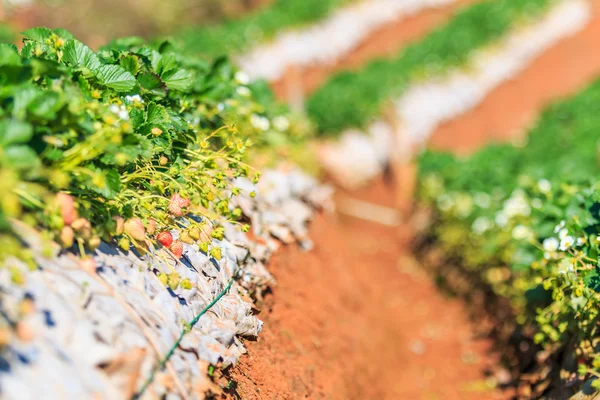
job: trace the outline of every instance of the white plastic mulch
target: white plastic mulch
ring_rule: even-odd
[[[375,121],[369,125],[365,132],[353,129],[344,132],[339,141],[327,143],[321,151],[321,158],[326,168],[339,183],[350,188],[359,186],[381,173],[391,158],[406,158],[423,145],[438,126],[474,108],[483,101],[488,94],[501,84],[516,76],[540,55],[561,40],[581,31],[590,21],[592,13],[589,0],[563,0],[555,5],[537,20],[515,29],[496,43],[473,54],[465,67],[414,84],[406,90],[402,96],[393,102],[393,117],[396,122],[395,126],[383,119]]]
[[[457,0],[362,0],[355,4],[352,4],[335,11],[331,16],[322,21],[302,29],[292,30],[281,33],[271,41],[259,46],[247,53],[237,57],[237,62],[243,70],[247,72],[252,79],[264,79],[268,81],[274,81],[281,77],[290,66],[307,66],[317,64],[331,64],[352,50],[371,33],[384,25],[417,13],[425,9],[442,6],[451,3]]]
[[[37,233],[28,232],[28,241],[35,251],[38,268],[33,270],[16,260],[8,262],[26,275],[23,286],[13,284],[7,268],[0,269],[0,313],[9,321],[21,321],[18,332],[0,354],[0,397],[8,399],[128,399],[133,396],[158,362],[175,342],[185,325],[221,292],[233,275],[237,278],[230,291],[208,311],[185,337],[164,370],[158,373],[143,398],[201,399],[213,385],[207,374],[208,364],[234,364],[246,350],[240,338],[257,336],[263,324],[252,312],[253,301],[274,280],[264,266],[281,242],[297,242],[308,250],[311,246],[306,227],[318,208],[329,207],[330,190],[297,170],[265,172],[256,190],[256,198],[240,196],[237,201],[251,221],[254,240],[231,225],[226,225],[225,240],[212,243],[223,248],[220,262],[200,252],[197,245],[185,245],[182,263],[160,252],[140,257],[104,242],[94,255],[98,267],[96,273],[81,270],[73,254],[58,253],[58,248],[43,249]],[[174,270],[194,284],[191,290],[166,288],[157,277],[158,272],[170,273]],[[33,311],[23,315],[23,305],[29,300],[33,301]],[[244,180],[237,183],[251,191],[255,189],[249,181]]]

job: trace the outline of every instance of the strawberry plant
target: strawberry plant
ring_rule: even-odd
[[[524,327],[531,340],[543,347],[547,359],[562,364],[562,376],[572,380],[577,373],[577,366],[567,360],[578,360],[580,377],[599,376],[600,356],[597,346],[600,298],[600,187],[597,179],[598,169],[597,149],[600,138],[597,133],[600,123],[600,80],[575,97],[548,107],[532,130],[524,147],[501,145],[489,146],[465,160],[433,152],[425,153],[420,160],[421,186],[419,192],[420,201],[433,209],[435,220],[430,226],[427,236],[463,269],[477,275],[498,296],[509,300],[517,323]]]
[[[260,174],[249,162],[264,158],[262,149],[285,148],[289,143],[301,141],[309,128],[266,99],[263,88],[242,84],[237,72],[226,59],[220,58],[211,63],[180,53],[175,44],[165,41],[150,45],[137,38],[121,38],[95,52],[62,29],[35,28],[24,32],[25,39],[21,51],[9,44],[0,44],[0,185],[4,193],[0,201],[0,261],[10,256],[27,257],[16,234],[11,229],[11,219],[19,219],[43,231],[48,239],[56,240],[66,248],[75,246],[82,254],[97,247],[101,240],[114,241],[127,251],[133,246],[142,252],[152,244],[165,243],[164,233],[175,228],[183,229],[182,236],[201,243],[209,251],[211,239],[219,237],[219,221],[227,220],[247,229],[239,220],[242,212],[230,204],[230,199],[243,191],[233,185],[236,177],[246,177],[257,182]],[[167,245],[175,255],[181,256],[179,240]],[[272,126],[271,121],[285,119],[286,125]]]

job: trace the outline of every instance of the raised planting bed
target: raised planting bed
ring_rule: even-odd
[[[328,204],[329,190],[289,164],[276,167],[277,156],[293,160],[298,145],[311,132],[306,124],[269,100],[264,88],[247,85],[225,58],[211,63],[180,53],[172,42],[159,42],[151,46],[136,38],[118,39],[95,53],[66,31],[37,28],[25,31],[22,50],[0,43],[0,186],[3,192],[0,202],[0,393],[6,398],[203,398],[208,393],[222,391],[210,378],[213,366],[234,364],[245,349],[240,337],[255,337],[263,326],[253,313],[253,303],[274,280],[264,266],[280,243],[298,242],[305,249],[311,248],[306,226],[316,209]]]
[[[503,343],[513,342],[513,348],[507,355],[522,398],[564,398],[580,389],[585,381],[598,375],[597,331],[598,327],[598,237],[597,146],[598,142],[600,81],[576,96],[548,107],[531,130],[524,146],[497,145],[488,147],[467,158],[457,158],[445,153],[426,152],[419,161],[420,173],[419,202],[433,213],[423,228],[419,250],[427,266],[455,292],[469,298],[496,319]]]

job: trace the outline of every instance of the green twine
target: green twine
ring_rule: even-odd
[[[151,372],[149,376],[137,393],[132,396],[132,400],[140,399],[141,397],[152,382],[156,373],[160,370],[162,370],[181,342],[186,333],[188,333],[196,324],[201,317],[225,295],[233,284],[234,278],[232,277],[221,293],[212,301],[188,324],[184,328],[181,332],[179,337],[170,349],[166,355],[155,367]]]

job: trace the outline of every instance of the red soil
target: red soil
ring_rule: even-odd
[[[475,338],[475,328],[468,320],[460,302],[443,297],[419,270],[414,261],[399,249],[395,229],[349,218],[328,216],[318,218],[311,227],[316,249],[305,254],[292,246],[282,250],[270,267],[279,283],[260,315],[265,322],[264,332],[256,343],[248,343],[249,353],[232,372],[232,378],[238,383],[237,394],[243,399],[442,399],[482,399],[509,398],[509,393],[488,389],[484,372],[497,361],[497,355],[490,351],[490,341]],[[515,79],[500,86],[477,108],[439,128],[431,138],[431,147],[461,153],[468,153],[492,141],[517,140],[549,101],[579,91],[600,73],[600,54],[595,47],[600,36],[600,7],[595,2],[595,18],[584,31],[560,43],[541,56]],[[322,67],[298,73],[305,91],[313,90],[329,74],[339,69],[356,67],[371,57],[393,51],[394,35],[372,37],[345,60],[333,67]],[[390,206],[395,204],[390,190],[380,180],[371,188],[351,196]],[[446,10],[433,22],[414,31],[424,33],[452,11]],[[286,96],[283,81],[274,85],[280,97]],[[399,40],[396,49],[411,38]]]
[[[287,70],[283,77],[277,81],[270,84],[278,99],[295,103],[298,97],[303,97],[313,92],[335,73],[340,71],[357,69],[376,58],[389,57],[395,55],[407,44],[423,36],[431,31],[436,27],[450,19],[455,12],[460,8],[479,0],[458,0],[453,3],[442,7],[429,9],[423,11],[410,17],[397,20],[382,27],[373,33],[350,53],[331,64],[306,67],[291,68]]]
[[[490,142],[511,141],[522,140],[527,128],[535,121],[540,110],[549,103],[559,98],[571,95],[584,88],[600,75],[600,53],[598,49],[600,34],[600,2],[593,2],[594,16],[590,24],[581,32],[560,42],[542,55],[513,80],[506,82],[493,91],[478,107],[456,119],[441,126],[430,138],[430,148],[464,154],[470,153]]]
[[[508,394],[488,388],[484,373],[486,366],[495,364],[497,358],[489,353],[490,341],[474,338],[473,329],[460,302],[443,297],[419,270],[415,262],[401,252],[396,242],[394,229],[354,219],[332,216],[319,216],[312,226],[312,236],[316,248],[307,254],[294,246],[287,247],[277,255],[270,267],[278,282],[259,317],[265,321],[265,327],[257,342],[247,342],[249,354],[241,358],[241,365],[232,370],[232,379],[238,383],[237,394],[243,399],[497,399],[508,398]],[[391,204],[391,191],[380,182],[375,187],[379,204]],[[367,192],[357,196],[374,199]]]

